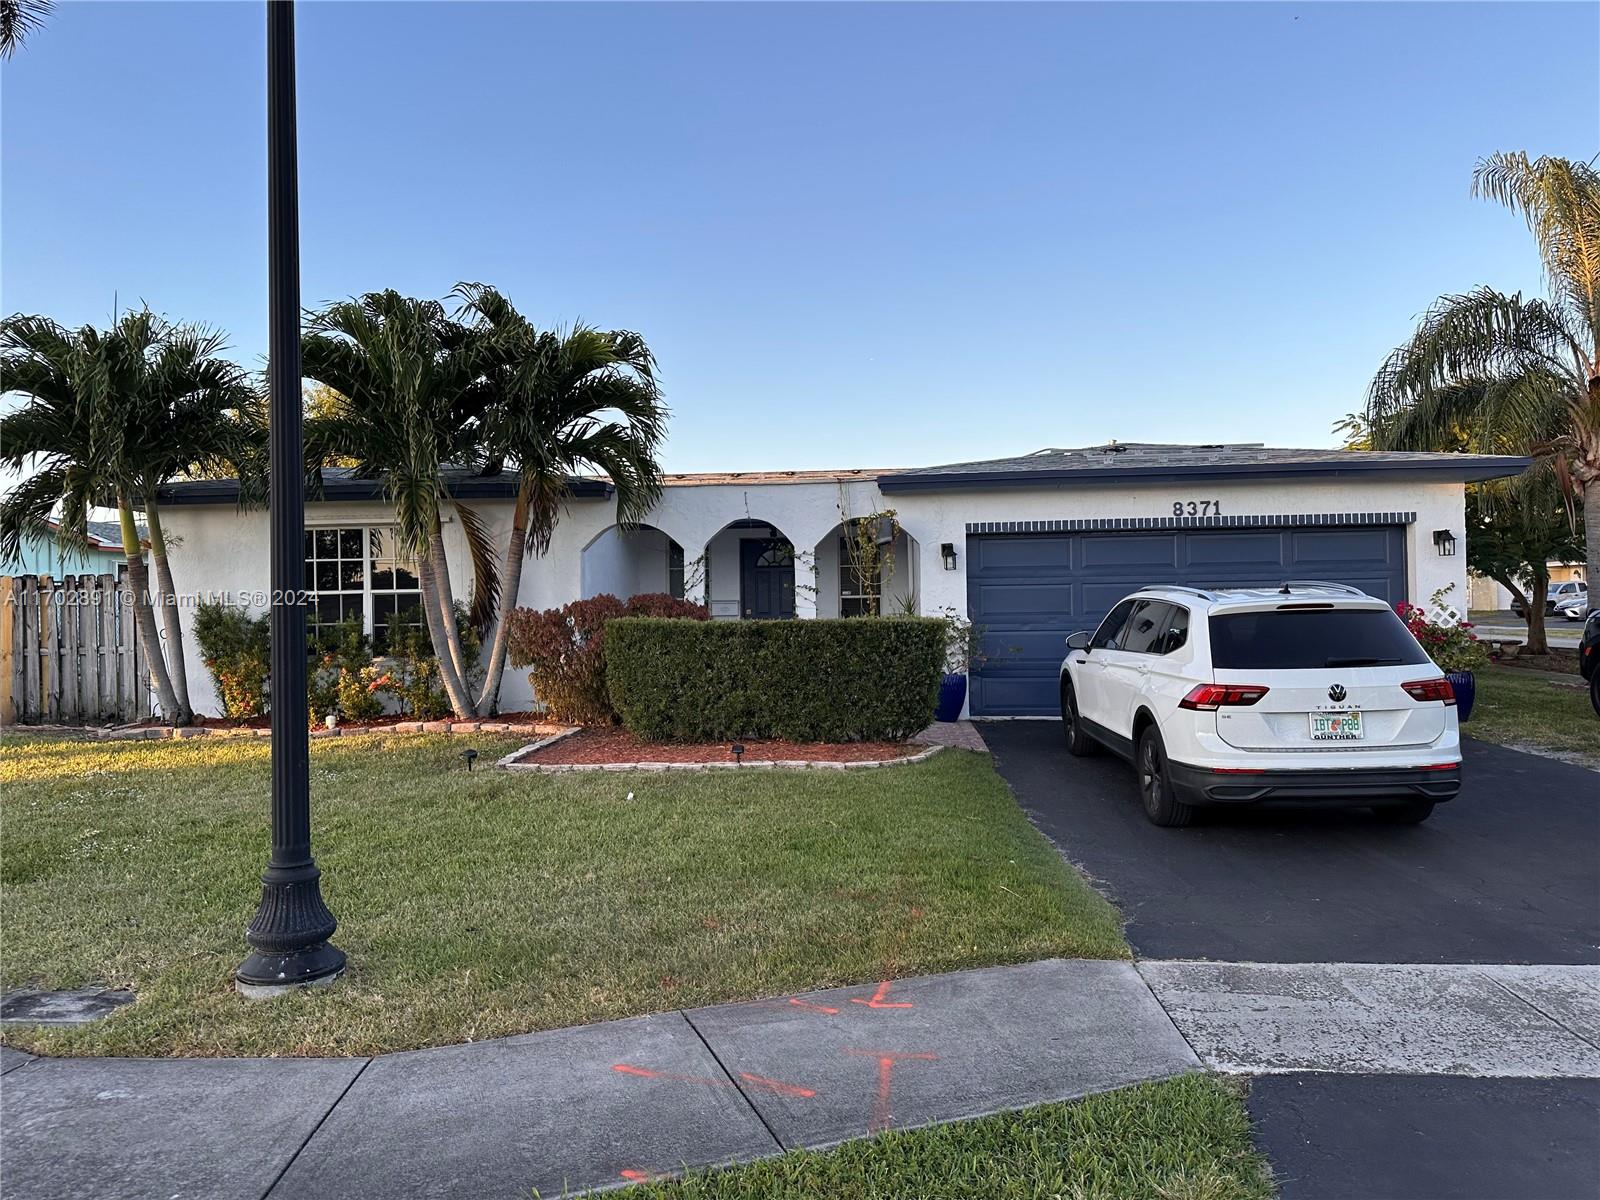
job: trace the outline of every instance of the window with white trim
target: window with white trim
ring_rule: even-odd
[[[386,652],[391,625],[396,621],[411,628],[423,629],[420,587],[411,563],[401,554],[394,528],[379,526],[343,526],[339,527],[307,529],[305,536],[306,587],[310,601],[307,615],[308,635],[313,639],[351,617],[358,617],[377,654]]]

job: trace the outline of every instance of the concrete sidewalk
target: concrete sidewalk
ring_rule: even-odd
[[[4,1135],[3,1191],[8,1200],[104,1196],[177,1200],[516,1197],[609,1187],[684,1169],[751,1160],[801,1146],[824,1146],[884,1129],[922,1125],[1070,1098],[1198,1069],[1201,1065],[1130,962],[1048,960],[1023,965],[909,979],[364,1059],[36,1059],[10,1051],[0,1063],[0,1118]]]

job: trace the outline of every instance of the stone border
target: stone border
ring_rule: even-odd
[[[648,772],[779,769],[811,769],[834,770],[869,769],[907,765],[925,761],[946,748],[940,745],[930,746],[915,754],[888,760],[840,761],[828,760],[783,760],[691,762],[647,762],[556,764],[519,763],[517,759],[579,731],[574,729],[522,748],[497,762],[495,767],[511,772],[535,774],[552,774],[610,772]]]
[[[90,727],[28,725],[13,725],[6,728],[6,733],[29,732],[71,734],[103,741],[176,740],[200,738],[243,739],[270,739],[270,728],[195,726],[182,727],[144,726],[105,729]],[[433,721],[402,721],[390,725],[314,727],[309,730],[311,740],[393,733],[467,734],[472,733],[518,733],[530,730],[529,724],[482,720],[458,720],[453,718]],[[547,727],[562,729],[562,736],[576,730],[564,729],[553,722]]]

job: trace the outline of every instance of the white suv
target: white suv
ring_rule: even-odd
[[[1385,820],[1413,824],[1427,819],[1436,802],[1452,799],[1460,789],[1459,731],[1453,689],[1389,605],[1343,584],[1292,581],[1279,587],[1220,588],[1147,587],[1117,603],[1096,631],[1071,634],[1060,678],[1063,729],[1070,753],[1080,756],[1106,746],[1134,763],[1148,819],[1163,827],[1188,825],[1196,806],[1283,800],[1370,806]]]

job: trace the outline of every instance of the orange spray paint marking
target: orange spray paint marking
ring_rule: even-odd
[[[621,1177],[632,1182],[648,1182],[655,1177],[648,1172],[631,1169],[623,1169],[620,1173]]]
[[[716,1087],[729,1087],[734,1086],[731,1080],[723,1078],[702,1077],[654,1070],[625,1063],[619,1063],[612,1066],[612,1070],[618,1073],[656,1081],[674,1082]],[[816,1093],[812,1090],[796,1085],[746,1072],[739,1077],[756,1088],[776,1094],[801,1098],[812,1098]]]
[[[809,1011],[814,1011],[829,1015],[837,1015],[840,1009],[811,1002],[797,997],[791,997],[788,1002],[790,1005],[799,1007]]]
[[[739,1077],[754,1087],[780,1095],[801,1098],[812,1098],[817,1094],[814,1090],[745,1072],[741,1072]]]
[[[652,1080],[687,1083],[705,1086],[732,1086],[729,1080],[657,1071],[624,1063],[620,1063],[612,1065],[612,1070],[619,1073]]]
[[[908,1009],[915,1006],[910,1002],[887,1002],[885,998],[891,986],[891,981],[882,981],[873,996],[869,999],[852,998],[851,1002],[875,1009],[894,1008]]]
[[[877,1088],[874,1100],[873,1113],[868,1125],[868,1132],[878,1132],[892,1127],[892,1107],[891,1103],[892,1071],[895,1063],[908,1060],[933,1061],[938,1057],[931,1053],[901,1053],[845,1049],[847,1054],[875,1058],[877,1065]]]

